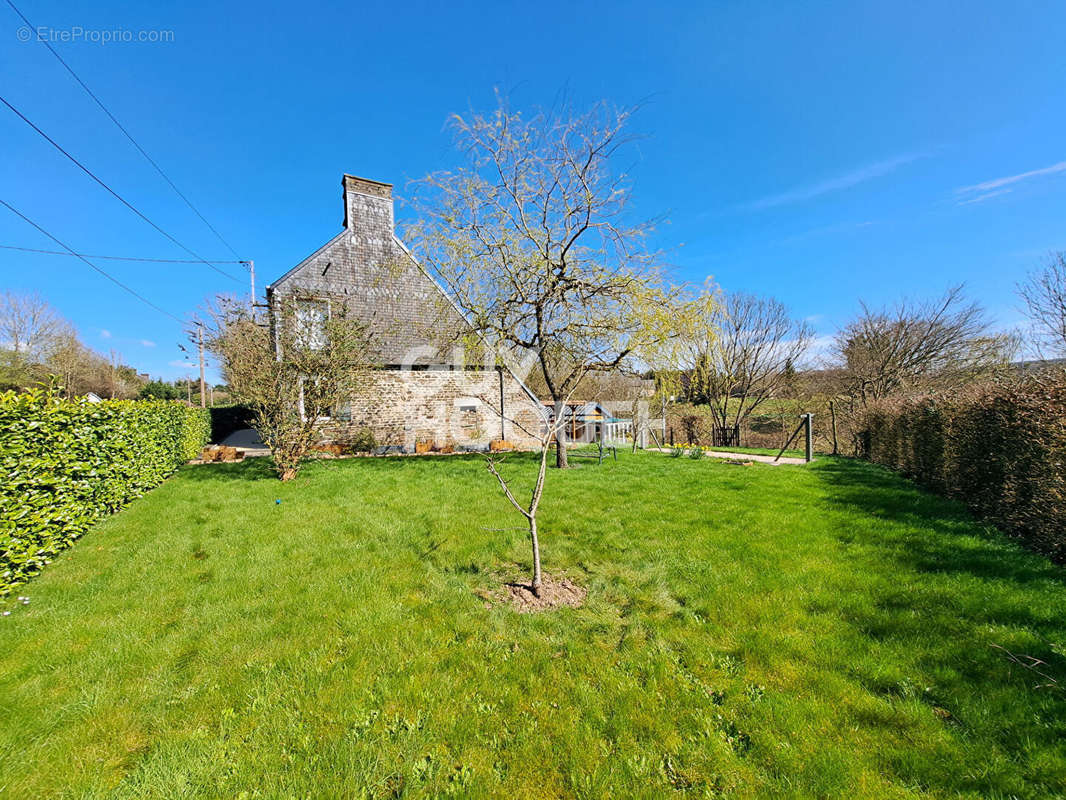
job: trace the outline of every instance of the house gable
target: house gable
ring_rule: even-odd
[[[394,234],[392,185],[344,175],[345,228],[328,242],[266,288],[271,311],[288,295],[344,298],[349,312],[369,326],[377,359],[385,366],[445,366],[461,362],[461,355],[449,342],[468,328],[467,323],[432,279],[411,256]]]

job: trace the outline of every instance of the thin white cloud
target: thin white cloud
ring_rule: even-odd
[[[102,329],[100,332],[100,337],[104,339],[109,339],[113,337],[110,331],[106,329]]]
[[[156,343],[150,340],[144,339],[139,342],[143,347],[152,348],[156,346]]]
[[[168,362],[168,365],[172,367],[186,369],[191,369],[192,367],[191,362],[179,359],[180,360],[173,360]]]
[[[863,221],[855,223],[851,222],[833,224],[803,231],[786,237],[780,240],[780,243],[787,244],[804,240],[813,237],[832,234],[852,232],[870,227],[876,224],[874,221]]]
[[[968,186],[961,187],[955,190],[957,194],[985,193],[994,191],[1003,187],[1032,178],[1059,173],[1066,171],[1066,160],[1047,167],[1041,168],[1010,176],[999,178]]]
[[[793,189],[779,194],[762,198],[748,205],[751,210],[760,210],[810,200],[829,193],[845,190],[865,182],[888,174],[906,165],[929,155],[924,152],[902,154],[882,161],[873,163],[836,177],[810,185]]]
[[[1006,194],[1011,193],[1012,189],[999,189],[974,196],[961,200],[956,204],[961,206],[983,202],[992,198]]]

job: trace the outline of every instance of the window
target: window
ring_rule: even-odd
[[[470,434],[478,429],[479,425],[479,403],[476,399],[470,398],[463,398],[456,401],[457,419],[459,426],[465,433]]]
[[[305,403],[305,391],[309,384],[317,387],[320,379],[316,377],[307,378],[302,376],[299,380],[299,385],[298,410],[301,420],[307,420],[307,411]],[[326,421],[334,418],[345,419],[342,414],[343,406],[337,406],[336,408],[330,407],[320,409],[316,419]],[[350,403],[348,406],[350,416]]]
[[[313,350],[323,349],[327,342],[326,323],[329,317],[329,304],[325,301],[309,299],[296,300],[294,324],[295,328],[295,339],[298,347],[303,347]]]

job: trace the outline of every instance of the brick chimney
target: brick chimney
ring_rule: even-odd
[[[354,236],[375,239],[383,237],[391,240],[394,230],[392,184],[370,180],[344,173],[342,181],[344,192],[345,212],[344,225]]]

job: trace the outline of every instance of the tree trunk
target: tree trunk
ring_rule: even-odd
[[[565,406],[563,403],[555,402],[554,423],[556,427],[555,439],[556,445],[556,467],[560,469],[564,469],[568,468],[568,461],[566,445],[565,414]]]
[[[296,468],[289,467],[282,470],[279,476],[281,481],[287,481],[291,480],[296,476],[297,472]]]
[[[835,409],[834,401],[830,400],[829,403],[829,407],[831,415],[832,449],[832,455],[838,455],[837,431]]]
[[[539,597],[542,583],[541,563],[536,519],[535,514],[529,518],[529,525],[533,558],[533,578],[531,584],[531,588],[534,595]]]
[[[565,431],[560,429],[556,434],[556,467],[560,469],[564,469],[568,468],[568,458],[566,444],[566,438]]]

